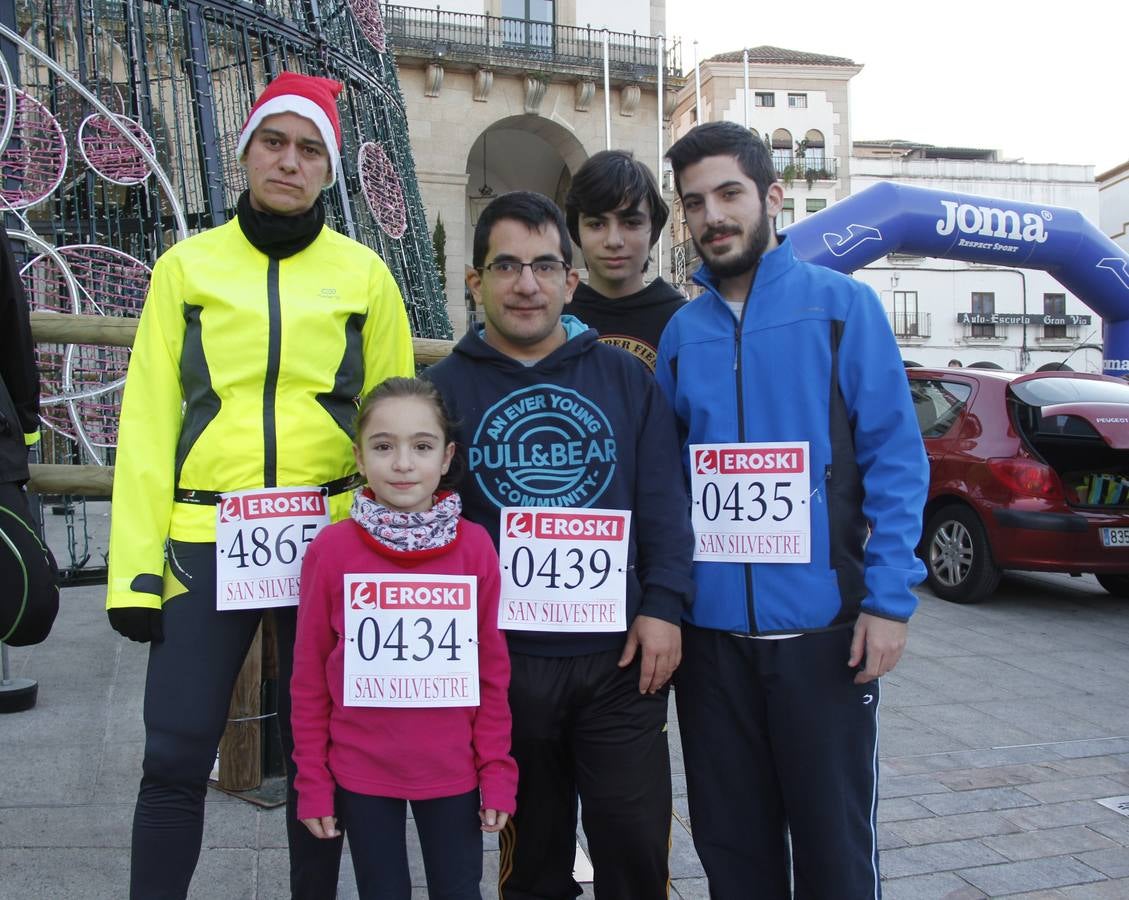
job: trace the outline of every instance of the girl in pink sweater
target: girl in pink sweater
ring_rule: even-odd
[[[406,802],[411,802],[423,854],[430,897],[480,899],[482,832],[499,832],[515,809],[517,769],[509,754],[511,720],[507,697],[510,667],[505,641],[497,627],[500,564],[486,530],[462,518],[459,495],[438,489],[455,453],[446,413],[435,387],[419,379],[391,378],[374,389],[362,403],[356,422],[355,457],[368,486],[357,493],[349,518],[326,528],[311,544],[304,559],[291,691],[299,820],[317,837],[330,838],[347,831],[361,899],[411,897],[405,834]]]

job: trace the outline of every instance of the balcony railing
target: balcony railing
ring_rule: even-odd
[[[962,340],[971,343],[1006,343],[1008,336],[1008,330],[1013,327],[1020,327],[1001,323],[979,324],[964,323],[962,333]]]
[[[700,265],[700,259],[692,240],[688,239],[673,246],[671,253],[671,268],[670,279],[672,284],[681,287],[688,287],[691,283],[691,277]]]
[[[924,339],[931,337],[931,313],[920,313],[896,312],[890,315],[891,321],[896,337],[900,339]]]
[[[1035,326],[1033,329],[1036,341],[1040,343],[1076,343],[1082,338],[1082,327],[1074,325],[1045,326]]]
[[[383,4],[381,8],[386,30],[395,52],[402,55],[419,55],[482,64],[497,64],[547,71],[558,69],[574,72],[579,69],[599,77],[603,70],[604,30],[536,22],[520,19]],[[647,82],[657,80],[658,38],[636,33],[608,32],[609,73],[615,79]],[[665,56],[665,78],[680,79],[682,75],[680,45],[677,41],[667,46]]]
[[[791,151],[781,150],[772,150],[772,156],[778,179],[788,182],[799,181],[807,181],[811,183],[824,180],[833,180],[837,179],[838,157],[811,156],[811,150],[807,157],[797,157]]]

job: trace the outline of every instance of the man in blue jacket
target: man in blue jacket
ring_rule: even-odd
[[[788,240],[774,233],[772,221],[784,198],[767,148],[734,122],[697,126],[668,150],[686,219],[704,265],[694,277],[706,292],[674,317],[661,338],[656,377],[683,427],[683,460],[691,484],[697,594],[683,625],[684,656],[676,687],[694,840],[715,898],[766,897],[871,898],[880,896],[876,834],[879,679],[899,661],[924,568],[915,556],[928,480],[927,464],[897,347],[879,300],[870,288],[840,273],[796,260]]]
[[[486,322],[460,340],[451,356],[427,371],[448,406],[465,472],[460,488],[465,516],[489,529],[500,551],[502,571],[501,627],[506,628],[511,658],[512,753],[520,768],[516,813],[500,836],[499,893],[503,900],[568,899],[581,893],[572,875],[579,794],[597,898],[655,900],[667,897],[671,791],[666,725],[668,680],[680,661],[680,621],[692,597],[690,525],[673,414],[648,371],[624,351],[599,342],[597,332],[562,312],[577,284],[565,218],[551,200],[539,194],[515,191],[487,205],[475,228],[470,288]]]

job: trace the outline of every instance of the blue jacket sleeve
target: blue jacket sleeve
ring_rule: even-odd
[[[839,379],[852,424],[856,455],[864,490],[863,511],[871,530],[864,557],[866,596],[861,606],[864,612],[904,622],[911,616],[918,602],[911,589],[925,577],[925,567],[914,553],[922,528],[922,514],[929,483],[928,464],[912,404],[902,361],[885,312],[872,289],[860,284],[847,315],[840,346]]]
[[[633,520],[636,528],[638,574],[644,593],[639,613],[678,624],[693,600],[694,586],[692,575],[693,536],[690,518],[690,500],[682,465],[674,413],[654,379],[647,375],[642,400],[641,428],[637,437],[636,488]]]

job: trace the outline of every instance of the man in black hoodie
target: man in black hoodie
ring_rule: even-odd
[[[578,169],[566,198],[565,211],[570,237],[582,250],[588,271],[588,285],[578,284],[570,312],[601,335],[601,340],[631,352],[654,371],[657,348],[662,331],[672,315],[686,302],[686,298],[660,277],[644,285],[644,276],[649,266],[651,250],[661,236],[669,211],[651,171],[629,151],[611,150],[596,153]]]
[[[661,898],[667,895],[671,792],[666,726],[668,680],[682,657],[679,621],[692,596],[691,535],[673,415],[648,372],[620,350],[599,343],[596,332],[563,311],[578,283],[563,215],[547,197],[518,191],[501,196],[486,207],[475,228],[469,288],[484,312],[485,324],[462,338],[451,356],[427,371],[448,405],[466,474],[460,487],[466,517],[489,529],[502,554],[502,615],[512,662],[513,755],[519,766],[517,812],[500,836],[500,894],[503,900],[574,897],[581,892],[572,875],[579,794],[598,898]],[[549,553],[532,538],[547,521],[552,533],[603,525],[627,518],[602,551],[590,540],[578,539]],[[536,586],[535,602],[514,600],[532,581]],[[611,577],[621,585],[613,595],[602,587]],[[599,614],[614,609],[608,618],[591,618],[599,595]]]
[[[0,227],[0,641],[20,646],[38,643],[46,638],[58,613],[59,600],[54,559],[35,533],[24,488],[29,476],[28,461],[29,447],[39,440],[39,382],[25,294],[4,230]]]

